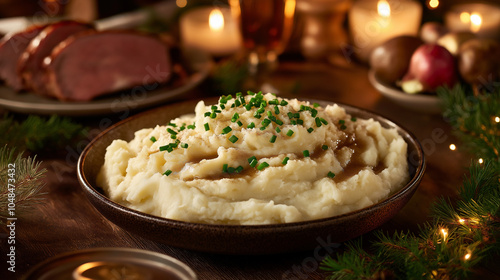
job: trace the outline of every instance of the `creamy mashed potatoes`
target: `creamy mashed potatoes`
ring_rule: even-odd
[[[407,145],[395,129],[385,129],[377,121],[353,118],[341,107],[333,105],[322,108],[317,105],[295,100],[286,100],[267,93],[250,95],[223,96],[216,105],[206,105],[202,101],[196,106],[194,115],[188,115],[173,119],[170,123],[137,131],[132,141],[115,140],[107,149],[104,164],[98,177],[98,184],[112,200],[127,207],[158,216],[183,221],[220,224],[262,224],[294,222],[329,217],[353,211],[379,202],[404,185],[409,179],[407,160]]]

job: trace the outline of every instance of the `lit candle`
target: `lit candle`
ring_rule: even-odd
[[[417,36],[421,22],[422,10],[422,6],[418,3],[414,1],[400,0],[396,1],[386,0],[361,0],[354,3],[349,13],[349,24],[350,34],[355,53],[363,61],[367,61],[373,49],[385,41],[391,38],[402,35],[410,35]]]
[[[476,34],[478,37],[494,39],[500,38],[500,6],[479,3],[454,5],[445,15],[445,24],[449,30],[458,32],[469,31]]]
[[[204,50],[215,56],[221,56],[233,54],[239,50],[242,44],[241,36],[238,27],[231,14],[229,8],[224,8],[202,7],[187,12],[180,18],[180,34],[183,47],[188,48],[194,48]]]

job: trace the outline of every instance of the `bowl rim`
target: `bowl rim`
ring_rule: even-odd
[[[346,109],[347,113],[352,114],[351,110],[361,113],[380,118],[391,127],[397,129],[399,134],[404,138],[406,143],[409,139],[416,149],[419,160],[415,167],[415,173],[403,187],[384,199],[376,203],[357,210],[334,216],[317,219],[296,222],[268,224],[215,224],[183,221],[166,218],[142,212],[122,205],[113,201],[96,189],[89,181],[83,171],[87,156],[94,146],[94,144],[104,137],[107,133],[124,125],[129,122],[134,120],[164,109],[170,106],[181,105],[187,105],[192,103],[193,107],[200,101],[218,100],[214,98],[204,98],[200,99],[193,99],[169,104],[145,111],[132,116],[120,121],[98,134],[84,149],[80,155],[77,164],[77,177],[80,184],[88,194],[118,211],[127,213],[147,220],[164,224],[167,223],[172,226],[179,228],[199,226],[212,230],[231,230],[238,231],[243,229],[266,230],[276,232],[276,230],[289,230],[295,228],[299,229],[312,224],[322,225],[335,220],[341,221],[363,213],[370,213],[379,209],[388,204],[397,200],[401,197],[409,192],[415,191],[424,175],[426,167],[426,162],[424,153],[421,145],[415,135],[397,123],[378,113],[358,107],[338,102],[303,98],[297,100],[304,101],[315,102],[332,105],[336,104]]]

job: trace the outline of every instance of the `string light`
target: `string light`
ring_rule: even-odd
[[[479,158],[478,162],[480,163],[478,164],[483,164],[484,160],[481,158]]]
[[[450,144],[449,147],[450,150],[455,151],[456,149],[456,145],[454,144]]]
[[[500,123],[500,117],[496,116],[494,119],[494,120],[496,123]]]
[[[445,228],[441,228],[440,231],[443,237],[443,241],[447,242],[446,241],[446,239],[448,234],[448,230]]]
[[[462,225],[466,224],[465,223],[465,219],[461,218],[457,221]]]
[[[464,260],[466,261],[470,259],[471,257],[471,253],[468,253],[464,255]]]

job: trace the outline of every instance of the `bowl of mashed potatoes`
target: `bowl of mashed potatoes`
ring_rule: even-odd
[[[92,204],[108,219],[122,228],[153,240],[177,247],[207,252],[231,254],[268,254],[310,249],[318,246],[318,239],[341,242],[373,230],[394,216],[413,195],[424,173],[425,163],[421,146],[413,135],[396,124],[380,116],[355,107],[319,101],[285,99],[272,94],[255,93],[243,94],[239,93],[205,101],[191,101],[169,105],[140,114],[116,124],[95,138],[82,153],[78,165],[79,181]]]

